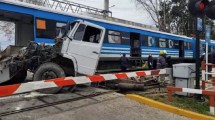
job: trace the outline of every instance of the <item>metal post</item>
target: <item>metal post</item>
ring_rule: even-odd
[[[108,16],[109,6],[109,0],[104,0],[104,16],[107,17]]]
[[[200,23],[202,23],[197,20],[200,18],[196,18],[196,47],[195,45],[196,49],[196,63],[195,61],[196,67],[196,84],[195,88],[198,89],[200,89],[200,38],[199,33],[200,35],[201,31],[200,29],[202,29],[198,27],[200,27]]]
[[[206,55],[205,53],[206,61],[206,73],[208,73],[208,41],[206,41]],[[206,81],[208,81],[208,74],[206,74]]]

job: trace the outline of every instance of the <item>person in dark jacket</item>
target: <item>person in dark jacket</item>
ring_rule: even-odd
[[[167,66],[167,67],[171,68],[172,66],[172,61],[171,56],[169,56],[166,58]]]
[[[162,69],[166,67],[166,59],[164,51],[160,51],[160,54],[157,60],[157,67],[158,69]]]
[[[151,69],[153,68],[153,58],[151,54],[149,54],[148,59],[148,68]]]
[[[121,56],[120,61],[121,71],[125,72],[127,69],[129,65],[129,62],[128,57],[127,59],[125,52],[122,57]]]

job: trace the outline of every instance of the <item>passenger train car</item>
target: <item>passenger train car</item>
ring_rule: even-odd
[[[152,30],[119,23],[96,18],[93,17],[64,12],[26,3],[22,3],[11,0],[12,1],[4,0],[0,0],[0,17],[2,20],[13,21],[16,23],[16,45],[25,46],[32,40],[39,43],[43,42],[49,44],[54,44],[54,39],[60,32],[60,28],[68,22],[81,19],[101,26],[107,29],[105,38],[100,55],[99,69],[110,69],[119,68],[119,59],[123,53],[126,53],[131,62],[135,66],[142,66],[142,61],[147,60],[148,55],[151,54],[154,58],[158,57],[160,50],[167,50],[167,55],[172,57],[173,61],[193,62],[195,57],[195,39],[184,36],[176,35]],[[214,43],[209,43],[210,49],[214,49],[215,45]],[[201,44],[204,46],[205,42],[201,40]]]

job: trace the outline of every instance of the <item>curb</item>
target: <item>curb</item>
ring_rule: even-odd
[[[213,117],[197,113],[182,109],[169,105],[159,102],[152,100],[148,98],[143,97],[138,95],[132,94],[127,94],[126,97],[141,103],[143,103],[150,106],[163,110],[173,113],[183,116],[193,119],[200,120],[215,120],[215,117]]]

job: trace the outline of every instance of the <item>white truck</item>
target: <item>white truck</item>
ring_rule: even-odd
[[[68,76],[76,76],[77,74],[90,75],[95,74],[98,62],[102,44],[105,36],[105,28],[82,20],[79,20],[68,24],[61,29],[60,36],[56,38],[56,42],[55,45],[47,45],[31,42],[28,47],[22,48],[10,46],[4,51],[0,55],[0,84],[5,82],[18,83],[24,82],[26,78],[28,70],[34,73],[33,78],[34,81],[43,80],[61,77]],[[56,88],[58,89],[54,89],[44,92],[49,93],[54,93],[58,92],[61,88]]]

